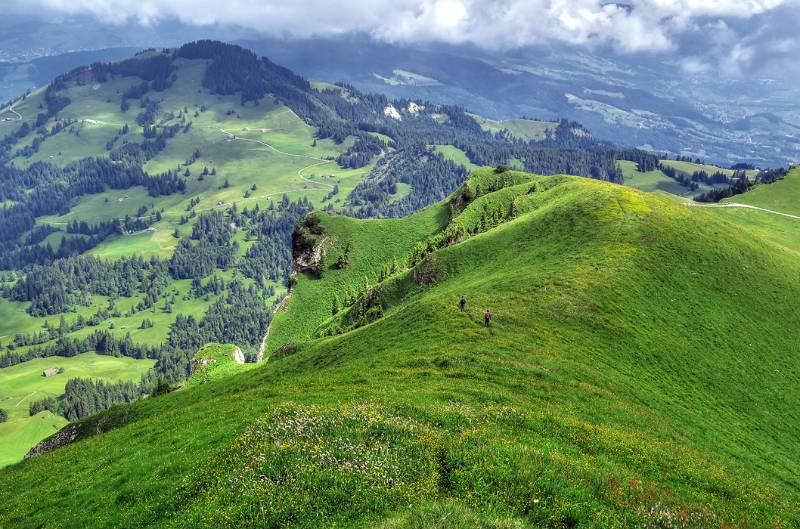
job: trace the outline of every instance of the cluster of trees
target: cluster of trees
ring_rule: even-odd
[[[239,269],[245,276],[256,280],[259,285],[263,285],[266,279],[278,282],[286,280],[292,264],[292,233],[298,221],[307,216],[313,209],[306,197],[291,202],[285,194],[280,203],[263,210],[257,206],[253,209],[242,211],[242,217],[247,227],[248,236],[256,238],[256,242],[250,247],[239,264]]]
[[[178,124],[168,125],[148,128],[148,135],[141,143],[131,142],[127,142],[118,148],[111,151],[110,156],[111,160],[118,163],[123,163],[127,165],[139,166],[154,157],[166,147],[167,141],[182,131],[184,133],[188,132],[189,127]]]
[[[84,304],[93,295],[104,295],[112,298],[133,296],[137,292],[146,293],[150,292],[159,293],[164,289],[169,279],[167,261],[154,258],[146,260],[138,256],[126,257],[112,261],[104,260],[91,256],[82,255],[57,260],[50,264],[42,266],[32,266],[27,275],[4,293],[12,300],[31,302],[30,313],[35,316],[61,313],[72,309],[75,305]]]
[[[274,289],[260,289],[253,285],[247,287],[240,281],[233,280],[229,285],[228,293],[212,304],[206,314],[199,321],[192,316],[177,315],[176,320],[171,328],[166,347],[180,351],[190,351],[192,355],[202,345],[209,342],[236,343],[245,346],[259,346],[272,316],[272,307],[266,302],[274,293]]]
[[[637,171],[642,172],[649,172],[658,169],[661,163],[659,156],[650,152],[637,149],[622,149],[617,151],[617,156],[619,160],[626,160],[634,162],[637,164]]]
[[[661,170],[667,176],[677,181],[682,185],[693,191],[698,190],[701,184],[712,186],[728,185],[733,186],[740,180],[747,179],[745,171],[737,170],[730,176],[722,171],[717,171],[711,174],[701,170],[695,171],[690,174],[684,171],[678,170],[671,166],[660,163],[657,168]]]
[[[343,153],[337,157],[336,161],[338,165],[344,168],[359,168],[368,165],[372,159],[383,152],[386,146],[382,140],[372,135],[365,133],[359,133],[354,144]]]
[[[347,211],[349,215],[361,218],[380,216],[402,216],[427,206],[443,198],[453,192],[466,178],[468,172],[464,167],[446,159],[440,154],[425,146],[417,144],[390,154],[379,161],[374,171],[382,177],[376,180],[368,179],[357,185],[350,195]],[[395,201],[391,198],[397,193],[398,183],[410,184],[411,192],[401,199]]]
[[[175,279],[196,279],[203,278],[211,274],[216,268],[227,269],[234,264],[239,246],[233,239],[232,223],[227,220],[222,212],[216,211],[211,212],[200,215],[192,231],[191,238],[194,242],[184,239],[180,241],[171,259],[169,269]]]
[[[31,416],[41,411],[48,410],[54,413],[59,414],[72,421],[80,419],[106,409],[117,403],[132,402],[141,396],[141,386],[130,381],[113,383],[97,380],[75,378],[67,381],[64,395],[58,399],[51,397],[30,403],[29,412]]]
[[[0,357],[0,368],[19,364],[35,358],[56,357],[73,357],[86,352],[94,352],[101,355],[118,356],[124,356],[139,359],[149,358],[154,359],[160,358],[162,351],[158,348],[134,343],[129,333],[122,339],[115,337],[109,330],[97,330],[83,338],[76,338],[67,335],[59,337],[55,341],[27,348],[24,352],[10,351]]]
[[[96,224],[90,224],[85,221],[74,220],[68,223],[66,229],[66,233],[81,234],[91,236],[99,235],[104,237],[113,234],[122,234],[122,225],[119,219],[103,220]]]

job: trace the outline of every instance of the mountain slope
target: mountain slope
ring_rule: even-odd
[[[0,386],[9,374],[3,368],[36,358],[94,353],[156,359],[154,370],[148,370],[135,396],[150,394],[160,380],[178,384],[190,374],[193,354],[206,342],[235,343],[249,360],[257,359],[274,304],[286,290],[286,277],[291,264],[291,233],[295,222],[316,208],[361,217],[404,216],[439,201],[458,187],[472,167],[503,164],[547,174],[563,172],[621,182],[617,159],[654,156],[596,141],[582,125],[565,120],[548,124],[536,134],[529,119],[516,124],[512,133],[486,130],[462,108],[361,92],[345,84],[311,83],[287,69],[242,48],[216,41],[196,41],[173,49],[147,50],[125,60],[81,66],[0,108],[0,348]],[[19,419],[32,427],[25,408],[19,401]],[[46,402],[54,413],[66,397]],[[38,429],[25,439],[41,438],[45,431]],[[83,417],[94,405],[79,408]],[[110,401],[94,399],[104,409]]]
[[[481,169],[440,211],[453,211],[444,230],[435,207],[383,231],[375,223],[325,215],[304,223],[295,236],[295,256],[315,270],[298,274],[292,304],[273,321],[270,350],[281,350],[263,367],[112,410],[84,421],[83,440],[0,472],[1,526],[307,527],[798,527],[800,472],[796,462],[800,364],[791,330],[798,324],[799,269],[794,254],[706,211],[615,185],[571,177],[545,177]],[[365,283],[372,285],[349,296],[351,304],[331,317],[331,295]],[[429,231],[418,246],[396,237],[404,222],[418,233]],[[391,272],[391,261],[405,246],[416,266]],[[320,242],[326,249],[320,265],[306,260]],[[481,314],[486,307],[495,314],[490,328],[483,328]],[[456,304],[463,293],[469,299],[465,314]]]
[[[331,81],[345,79],[362,90],[389,94],[394,97],[416,98],[462,105],[483,116],[500,119],[528,116],[546,119],[567,118],[580,121],[597,135],[621,145],[636,146],[712,160],[725,165],[748,160],[761,166],[783,165],[797,159],[798,116],[793,103],[797,98],[797,88],[791,77],[774,71],[770,77],[746,80],[684,72],[679,65],[655,56],[618,54],[608,49],[581,49],[552,43],[515,50],[487,50],[468,45],[458,46],[384,43],[362,35],[300,40],[264,39],[240,41],[242,45],[271,57],[310,78]]]
[[[291,258],[290,237],[294,222],[316,207],[362,215],[401,214],[435,202],[460,185],[467,170],[439,155],[434,145],[467,144],[488,163],[500,163],[528,151],[527,163],[612,177],[616,172],[612,147],[569,133],[569,122],[553,129],[565,134],[525,145],[485,132],[461,108],[392,100],[333,85],[316,88],[288,70],[234,45],[204,41],[160,51],[149,50],[125,60],[79,67],[0,109],[0,315],[0,385],[10,384],[8,366],[31,359],[89,352],[160,359],[143,393],[148,393],[156,376],[173,384],[187,377],[192,355],[206,341],[234,341],[250,359],[256,358],[275,301],[282,295]],[[42,428],[29,417],[28,401],[15,400],[15,418],[25,434],[12,451],[16,458],[56,427]],[[52,393],[35,384],[30,393],[37,400]],[[0,430],[0,443],[10,441],[8,425]],[[249,292],[250,304],[243,309],[242,294]],[[243,314],[233,317],[233,299]],[[210,244],[210,227],[218,231]],[[214,314],[225,322],[211,323]]]

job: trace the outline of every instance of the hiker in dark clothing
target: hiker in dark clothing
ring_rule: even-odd
[[[462,295],[459,303],[461,312],[464,312],[466,303],[466,299],[464,295]]]
[[[490,327],[490,322],[492,318],[492,313],[487,308],[484,314],[484,322],[486,327]]]

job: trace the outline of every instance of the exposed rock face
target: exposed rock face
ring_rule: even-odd
[[[309,271],[319,276],[322,272],[321,268],[325,253],[325,249],[327,241],[324,228],[321,224],[318,217],[312,215],[302,220],[295,228],[292,236],[293,274]]]
[[[393,119],[400,121],[403,119],[399,111],[392,105],[389,105],[384,108],[384,115]]]
[[[410,114],[415,115],[421,112],[426,108],[422,105],[417,104],[416,102],[410,101],[408,104],[407,109]]]
[[[310,271],[318,275],[325,255],[326,238],[322,238],[314,247],[301,253],[296,253],[293,264],[293,270],[296,272]]]
[[[237,346],[233,352],[232,357],[235,363],[240,364],[244,364],[245,362],[245,358],[243,353],[241,349]]]
[[[75,440],[79,435],[81,430],[81,424],[77,423],[73,423],[66,426],[51,436],[45,439],[29,450],[24,459],[28,459],[46,453],[55,449],[69,444]]]

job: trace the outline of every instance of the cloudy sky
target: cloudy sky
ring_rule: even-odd
[[[735,75],[766,65],[784,62],[789,64],[800,51],[800,0],[631,0],[625,3],[600,0],[224,0],[44,0],[7,0],[10,10],[44,15],[87,14],[107,23],[148,25],[175,20],[191,25],[228,25],[242,27],[272,35],[322,36],[361,32],[389,42],[428,42],[469,43],[484,47],[505,49],[552,42],[591,47],[607,47],[624,54],[659,54],[673,59],[688,73],[707,73],[711,71]]]

